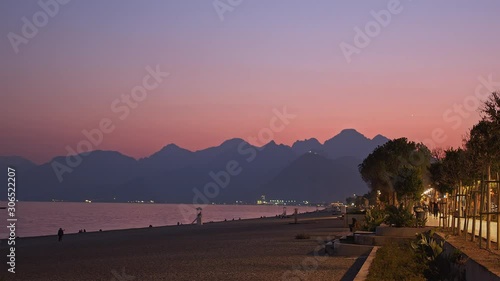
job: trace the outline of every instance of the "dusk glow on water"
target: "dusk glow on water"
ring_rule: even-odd
[[[191,224],[196,217],[196,207],[203,207],[203,219],[205,223],[212,221],[217,222],[229,220],[260,218],[261,216],[272,217],[283,214],[283,206],[271,205],[196,205],[176,204],[147,204],[125,203],[83,203],[61,202],[18,202],[17,206],[18,222],[17,235],[22,237],[52,235],[56,235],[59,228],[65,229],[67,233],[76,233],[81,229],[88,231],[127,229],[132,228],[144,228],[150,225],[157,226],[176,225],[178,221],[183,224]],[[300,213],[315,211],[317,207],[297,206],[288,206],[287,211],[290,216],[296,207]],[[1,210],[3,219],[7,216],[6,210]],[[5,234],[0,238],[6,238]]]

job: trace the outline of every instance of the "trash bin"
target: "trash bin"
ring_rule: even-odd
[[[423,208],[419,207],[414,207],[414,211],[416,216],[416,226],[425,226],[425,218],[426,218],[425,214],[425,210]]]
[[[425,219],[425,212],[423,211],[417,211],[416,214],[417,219],[421,220]]]

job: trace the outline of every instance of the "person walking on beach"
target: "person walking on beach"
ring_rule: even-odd
[[[61,228],[59,228],[58,233],[58,241],[61,242],[62,240],[62,238],[64,234],[64,230]]]

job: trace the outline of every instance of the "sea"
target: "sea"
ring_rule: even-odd
[[[257,205],[207,205],[203,206],[187,204],[178,204],[114,203],[90,203],[68,202],[16,202],[15,210],[16,226],[16,236],[23,237],[29,237],[51,235],[56,235],[59,228],[63,228],[66,233],[77,233],[84,228],[87,232],[103,230],[112,230],[149,227],[149,225],[156,226],[162,226],[192,223],[196,217],[198,207],[202,208],[203,222],[214,222],[265,217],[273,217],[281,214],[286,210],[287,214],[292,214],[297,207],[299,213],[316,211],[318,207],[304,206]],[[0,217],[7,227],[8,209],[0,209]],[[7,229],[4,225],[0,234],[0,240],[8,237]],[[1,207],[7,206],[7,202],[0,202]]]

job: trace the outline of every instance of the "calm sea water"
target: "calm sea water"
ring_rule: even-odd
[[[157,226],[174,225],[178,222],[185,224],[191,223],[196,217],[196,206],[179,204],[143,204],[121,203],[81,203],[59,202],[18,202],[16,206],[16,213],[17,221],[16,234],[21,237],[48,235],[54,235],[61,226],[67,233],[76,233],[80,229],[86,229],[86,231],[110,230],[147,227],[150,225]],[[283,213],[283,206],[265,205],[208,205],[203,207],[203,222],[239,219],[259,218],[263,216],[270,217]],[[294,208],[298,208],[300,213],[313,211],[318,208],[301,206],[296,207],[287,206],[287,214],[293,213]],[[0,213],[3,221],[6,226],[7,210],[1,209]],[[0,232],[0,238],[7,238],[6,231]],[[0,202],[0,206],[6,206],[6,202]]]

